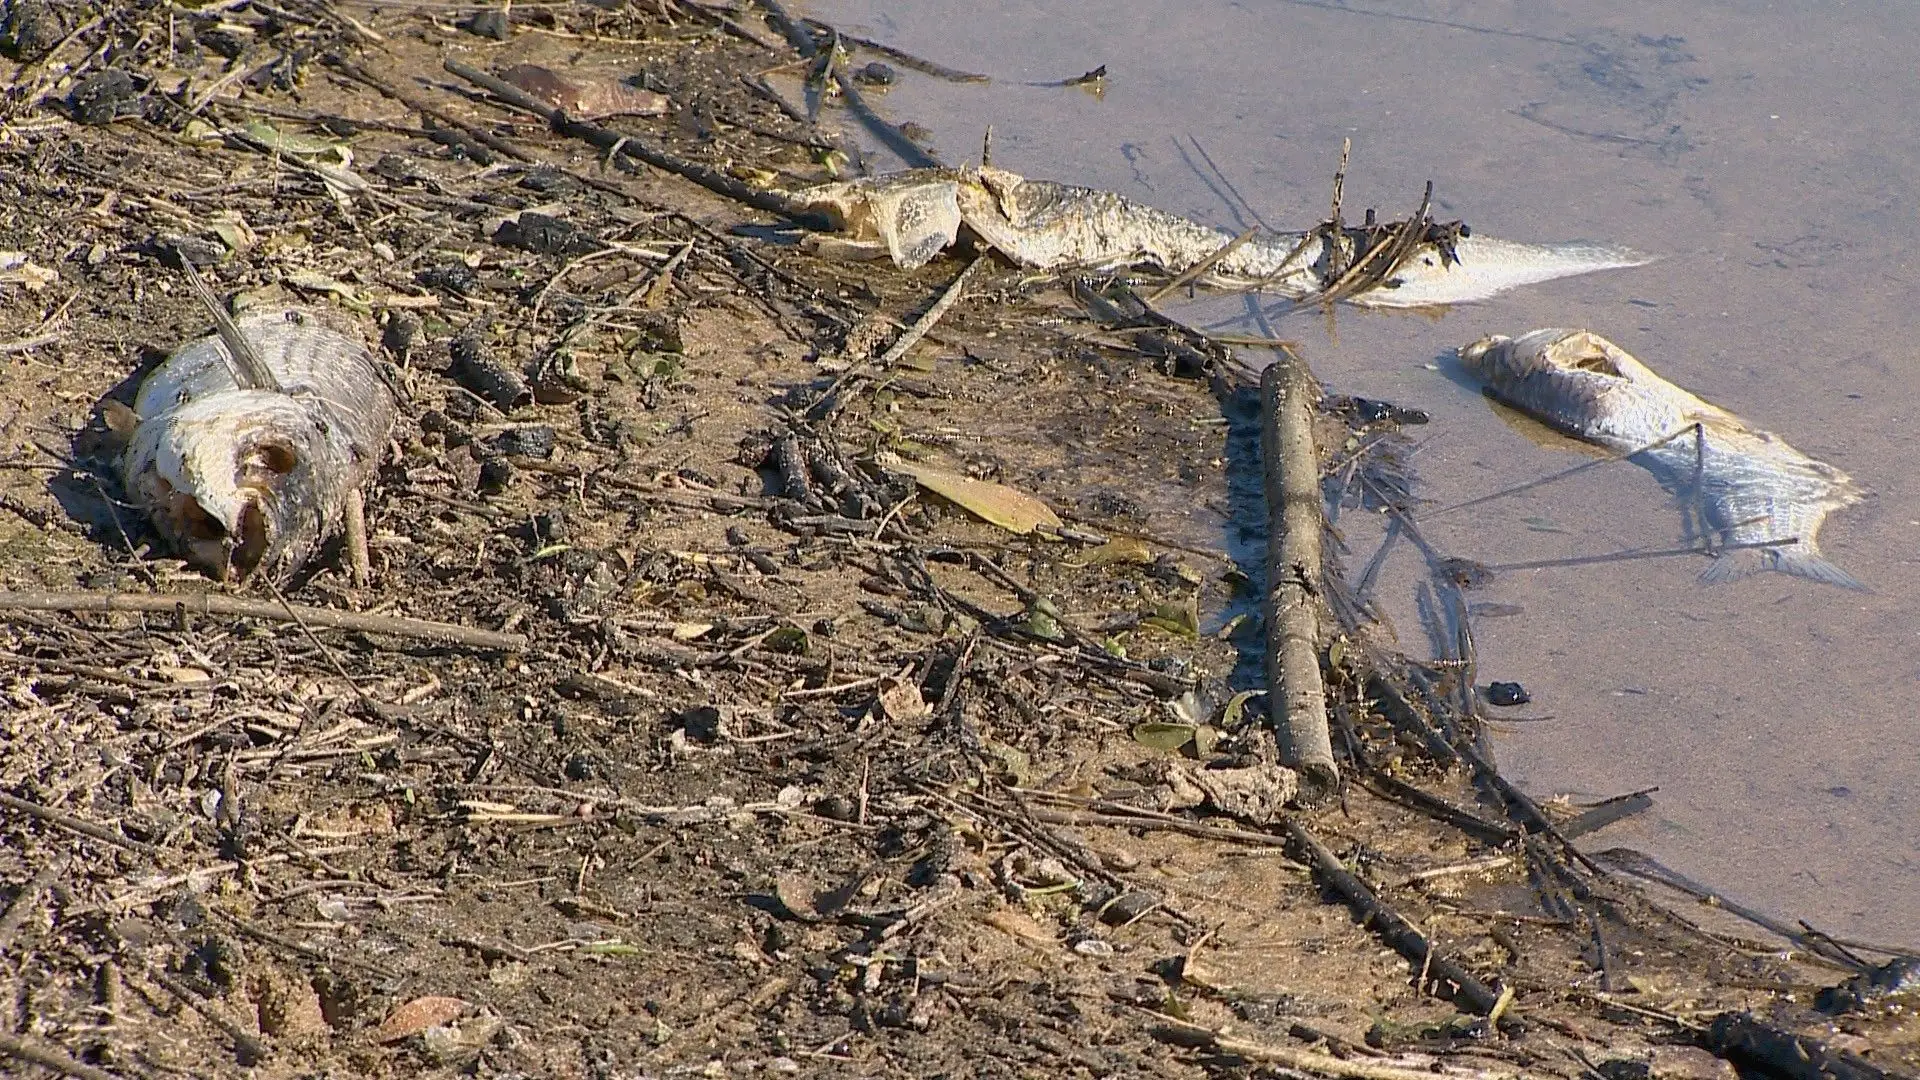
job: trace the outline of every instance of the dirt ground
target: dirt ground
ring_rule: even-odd
[[[1818,992],[1884,960],[1805,935],[1793,944],[1728,939],[1644,899],[1624,876],[1574,858],[1528,803],[1506,798],[1441,733],[1450,670],[1406,661],[1380,628],[1342,638],[1326,656],[1352,782],[1331,806],[1288,814],[1256,685],[1259,579],[1260,537],[1240,528],[1256,422],[1245,392],[1186,371],[1147,335],[1094,323],[1062,283],[984,261],[928,336],[888,368],[874,362],[969,265],[963,252],[914,271],[816,258],[781,219],[559,132],[442,69],[449,57],[490,73],[529,63],[627,88],[613,130],[754,189],[800,187],[855,167],[839,103],[808,124],[803,65],[760,9],[651,4],[265,4],[55,6],[12,0],[0,63],[0,586],[66,595],[218,590],[164,552],[120,492],[101,406],[208,321],[167,259],[185,251],[223,293],[326,307],[384,346],[404,413],[369,503],[372,581],[360,587],[331,559],[288,585],[292,603],[446,622],[523,637],[496,650],[257,618],[7,611],[0,646],[0,981],[6,988],[0,1071],[21,1075],[633,1077],[678,1074],[1169,1076],[1342,1075],[1728,1076],[1732,1068],[1871,1078],[1920,1061],[1910,995],[1843,1010]],[[1060,511],[1064,536],[1012,535],[917,487],[886,455],[1009,486]],[[1394,444],[1391,422],[1362,407],[1328,420],[1342,462]],[[1405,918],[1355,915],[1359,882]],[[527,376],[525,393],[474,379],[485,364]],[[1270,785],[1220,794],[1222,775]],[[1380,702],[1425,700],[1410,718]]]

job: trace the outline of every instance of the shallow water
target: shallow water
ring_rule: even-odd
[[[925,125],[946,162],[976,161],[984,125],[993,124],[995,163],[1028,175],[1105,188],[1225,227],[1307,228],[1324,216],[1342,138],[1355,141],[1345,205],[1403,217],[1432,178],[1438,215],[1509,240],[1608,240],[1663,256],[1655,265],[1540,286],[1436,318],[1343,311],[1334,329],[1312,314],[1275,321],[1334,389],[1428,410],[1420,489],[1438,508],[1585,461],[1523,437],[1444,367],[1451,350],[1486,333],[1581,325],[1611,337],[1665,377],[1852,474],[1875,498],[1830,519],[1820,539],[1828,557],[1877,590],[1868,596],[1770,574],[1711,589],[1695,583],[1703,558],[1664,559],[1508,572],[1468,599],[1523,606],[1523,614],[1476,623],[1482,679],[1520,679],[1551,722],[1512,725],[1495,740],[1503,767],[1536,796],[1595,797],[1658,785],[1655,812],[1601,833],[1593,846],[1632,845],[1741,901],[1845,935],[1920,944],[1920,615],[1920,494],[1920,349],[1915,349],[1920,136],[1911,111],[1920,10],[1899,4],[1721,3],[1314,2],[1069,3],[1062,0],[814,0],[808,13],[925,57],[995,76],[991,85],[958,85],[908,72],[878,103],[885,115]],[[1447,552],[1499,564],[1680,545],[1681,515],[1646,471],[1620,463],[1425,526]],[[1237,332],[1255,331],[1242,301],[1214,299],[1183,310],[1183,318]],[[1407,599],[1421,567],[1402,549],[1381,584],[1386,596]],[[1105,63],[1106,93],[1025,85],[1069,78]],[[1410,650],[1424,639],[1409,598],[1394,608]]]

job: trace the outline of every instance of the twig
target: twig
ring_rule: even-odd
[[[908,351],[928,334],[950,308],[957,302],[974,273],[989,260],[989,256],[981,255],[968,264],[924,315],[914,322],[878,360],[878,366],[883,368],[891,366],[905,356]]]
[[[1206,1027],[1155,1013],[1164,1023],[1158,1034],[1183,1045],[1196,1046],[1257,1061],[1273,1063],[1287,1069],[1352,1080],[1444,1080],[1448,1076],[1483,1078],[1515,1075],[1480,1071],[1438,1072],[1430,1066],[1421,1068],[1391,1065],[1372,1060],[1345,1059],[1321,1052],[1262,1043],[1230,1037]]]
[[[428,640],[482,650],[517,651],[527,647],[528,639],[525,634],[497,632],[435,621],[252,600],[225,595],[197,593],[165,594],[138,594],[84,591],[0,591],[0,611],[115,612],[166,614],[177,612],[203,616],[264,619],[279,622],[303,620],[311,626]]]
[[[54,826],[150,857],[159,854],[156,848],[117,834],[104,827],[66,813],[5,793],[0,793],[0,806],[34,817]]]
[[[448,59],[442,64],[446,71],[483,89],[511,105],[543,117],[562,135],[581,139],[611,154],[623,155],[685,178],[715,193],[758,209],[799,221],[810,221],[813,217],[799,210],[785,194],[757,189],[716,170],[665,152],[631,136],[624,136],[596,124],[578,120],[503,81],[456,60]]]
[[[1310,804],[1328,797],[1339,785],[1339,771],[1334,759],[1318,654],[1322,559],[1321,536],[1324,526],[1319,479],[1319,464],[1311,429],[1319,389],[1305,363],[1285,349],[1261,377],[1263,467],[1268,515],[1268,532],[1265,665],[1270,702],[1276,702],[1282,760],[1301,772],[1302,802]]]
[[[55,1048],[35,1045],[13,1035],[0,1035],[0,1055],[41,1067],[78,1080],[120,1080],[114,1075],[75,1059]]]
[[[1248,229],[1178,275],[1144,298],[1145,302],[1150,305],[1196,280],[1221,261],[1245,245],[1258,234],[1259,228]]]
[[[366,69],[338,55],[329,55],[323,60],[327,65],[333,67],[349,77],[361,82],[413,111],[454,128],[490,149],[522,162],[533,162],[535,158],[517,146],[476,125],[454,116],[385,81]]]
[[[1418,964],[1423,975],[1430,974],[1439,982],[1453,984],[1451,994],[1436,990],[1442,996],[1450,996],[1482,1015],[1488,1014],[1500,1003],[1501,995],[1492,990],[1451,959],[1436,954],[1430,941],[1404,918],[1387,906],[1316,837],[1296,821],[1284,818],[1281,825],[1309,855],[1316,869],[1331,887],[1342,896],[1367,925],[1411,962]],[[1423,976],[1421,989],[1427,990]]]

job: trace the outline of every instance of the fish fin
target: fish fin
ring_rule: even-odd
[[[1809,549],[1795,549],[1790,548],[1778,551],[1775,568],[1788,574],[1865,593],[1873,591],[1839,567]]]
[[[1742,579],[1764,569],[1761,550],[1751,547],[1725,551],[1716,556],[1699,578],[1702,583],[1711,585],[1722,584]]]
[[[1873,591],[1845,571],[1810,549],[1805,548],[1784,547],[1770,549],[1748,548],[1725,551],[1718,555],[1699,578],[1702,583],[1712,585],[1735,581],[1762,570],[1771,569],[1790,575],[1861,592]]]

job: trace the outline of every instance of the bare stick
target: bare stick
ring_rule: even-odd
[[[1329,850],[1316,836],[1290,817],[1280,823],[1307,855],[1321,877],[1370,928],[1410,962],[1419,965],[1421,989],[1449,997],[1483,1015],[1491,1013],[1500,1003],[1502,997],[1451,959],[1437,954],[1428,938],[1384,903]]]
[[[1318,655],[1322,515],[1318,460],[1311,429],[1319,388],[1303,361],[1284,348],[1262,377],[1262,455],[1268,513],[1268,534],[1265,669],[1274,718],[1278,721],[1282,760],[1302,773],[1301,803],[1312,805],[1330,795],[1339,786],[1338,768],[1334,760]]]
[[[115,1075],[77,1060],[58,1049],[34,1044],[12,1035],[0,1035],[0,1055],[47,1069],[59,1074],[79,1080],[119,1080]]]
[[[1224,259],[1242,247],[1258,234],[1259,228],[1248,229],[1222,246],[1145,297],[1145,303],[1152,305],[1167,295],[1196,280]]]
[[[348,555],[353,583],[359,587],[365,587],[371,579],[371,566],[365,514],[365,500],[363,492],[356,488],[349,493],[345,509],[344,528],[344,544]]]
[[[431,104],[388,82],[357,64],[336,54],[325,57],[324,62],[352,78],[363,83],[417,113],[454,128],[488,148],[522,162],[530,162],[536,160],[531,154],[479,126],[463,120]]]
[[[528,638],[522,634],[497,632],[442,622],[267,602],[214,594],[133,594],[108,592],[0,591],[0,611],[115,612],[166,614],[178,611],[204,616],[265,619],[282,623],[297,618],[314,626],[427,640],[484,650],[515,651],[527,648]]]
[[[147,856],[157,855],[157,850],[151,846],[117,834],[111,830],[80,818],[6,793],[0,793],[0,806],[34,817],[51,825]]]
[[[442,65],[448,72],[481,88],[513,106],[543,117],[561,134],[586,141],[611,154],[621,154],[689,180],[713,192],[755,208],[797,220],[809,218],[783,194],[757,189],[714,169],[660,150],[637,138],[622,135],[601,126],[569,117],[565,111],[546,104],[504,81],[451,58]]]
[[[878,366],[885,368],[899,361],[910,349],[927,335],[950,308],[957,302],[969,280],[988,257],[982,254],[969,264],[953,281],[928,311],[901,335],[878,360]]]
[[[1473,1078],[1514,1077],[1514,1072],[1439,1071],[1427,1063],[1397,1065],[1378,1061],[1344,1058],[1321,1052],[1230,1037],[1203,1026],[1155,1013],[1163,1024],[1162,1031],[1169,1040],[1214,1050],[1221,1053],[1276,1065],[1289,1070],[1350,1080],[1447,1080],[1451,1078]]]

